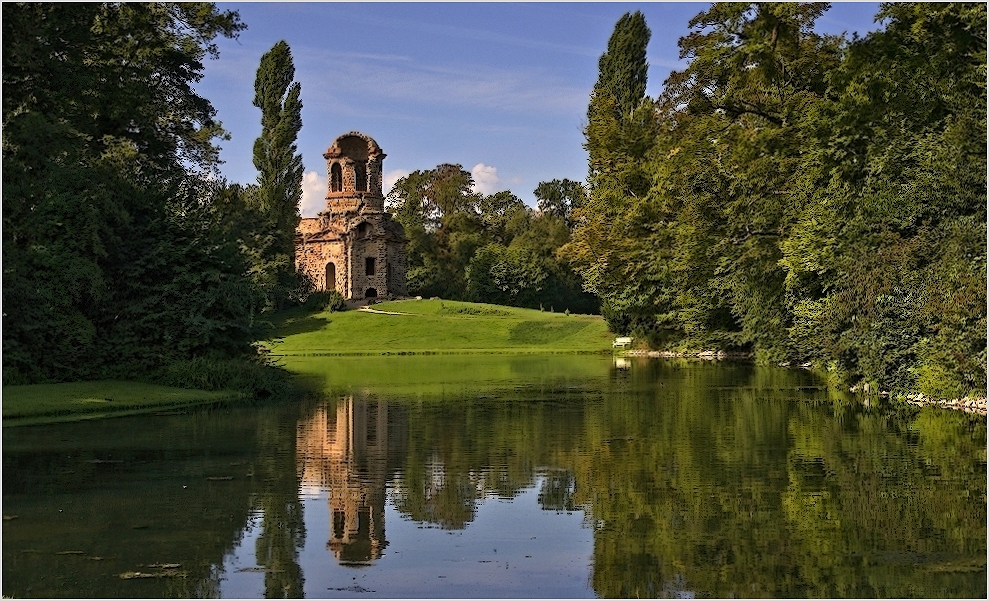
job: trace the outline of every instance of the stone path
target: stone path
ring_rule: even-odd
[[[392,315],[405,315],[407,316],[416,315],[416,314],[401,312],[394,312],[377,310],[366,306],[358,308],[358,311],[373,313],[377,314]]]

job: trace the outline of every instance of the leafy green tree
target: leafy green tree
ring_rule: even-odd
[[[584,147],[589,155],[588,197],[585,205],[573,209],[569,219],[575,235],[562,252],[580,275],[586,291],[601,298],[609,306],[622,305],[622,311],[650,312],[648,299],[643,294],[628,294],[623,283],[638,280],[628,272],[630,255],[634,253],[635,236],[625,224],[628,212],[641,201],[650,188],[646,159],[655,143],[659,132],[654,102],[645,96],[648,69],[646,50],[651,34],[641,13],[626,14],[617,22],[605,52],[599,60],[599,76],[590,97]]]
[[[790,236],[783,243],[787,293],[794,299],[793,343],[802,356],[832,363],[851,378],[869,380],[890,391],[920,390],[937,397],[952,397],[985,390],[986,248],[986,92],[985,73],[986,7],[963,4],[889,4],[879,12],[887,27],[849,45],[847,58],[831,78],[831,96],[808,119],[808,145],[798,189],[807,200]]]
[[[201,291],[212,296],[236,279],[237,262],[208,230],[214,222],[195,207],[210,196],[197,191],[193,172],[208,172],[216,163],[218,150],[211,141],[223,133],[212,106],[191,87],[202,77],[203,57],[216,54],[215,36],[235,37],[244,27],[235,11],[220,12],[211,3],[162,4],[4,4],[3,123],[4,382],[21,382],[92,377],[130,367],[136,371],[165,363],[178,352],[203,349],[205,339],[223,346],[221,329],[242,340],[241,325],[250,323],[250,315],[221,300],[190,313],[186,302]],[[143,302],[152,307],[139,325],[121,326],[121,320]],[[138,331],[156,331],[156,335],[144,341]],[[171,304],[172,292],[183,296],[183,302]],[[153,303],[162,293],[170,302]],[[200,276],[186,270],[204,268]]]
[[[569,240],[570,232],[563,218],[550,213],[537,214],[508,190],[486,195],[474,193],[471,174],[458,165],[443,164],[429,171],[417,171],[396,182],[387,199],[388,207],[403,226],[407,237],[407,284],[411,294],[530,307],[548,306],[588,313],[597,311],[597,299],[581,290],[579,280],[567,261],[556,256],[558,248]],[[562,187],[569,196],[563,202],[571,202],[584,191],[579,183],[563,180]]]
[[[691,59],[685,71],[670,74],[661,102],[664,110],[688,146],[672,146],[658,167],[656,196],[660,209],[691,217],[688,225],[677,219],[672,232],[683,260],[674,268],[683,275],[678,309],[687,314],[698,332],[724,332],[723,342],[756,349],[769,359],[780,360],[787,356],[786,332],[790,322],[782,289],[785,273],[781,265],[780,241],[789,230],[795,211],[792,181],[798,176],[803,150],[801,120],[824,96],[827,85],[826,75],[838,65],[841,40],[813,33],[813,23],[828,7],[817,4],[719,4],[690,20],[695,32],[681,39],[681,57]],[[700,265],[704,282],[691,281],[690,265]]]
[[[569,227],[573,227],[574,223],[573,214],[574,210],[584,206],[587,202],[587,191],[582,183],[566,179],[561,180],[555,179],[547,182],[540,182],[533,193],[537,200],[537,207],[541,212],[554,215],[563,219]]]
[[[644,98],[647,84],[648,64],[646,60],[646,50],[651,34],[640,11],[633,13],[626,13],[619,19],[609,40],[607,50],[599,59],[599,75],[592,97],[597,98],[607,97],[614,100],[614,104],[607,106],[619,120],[627,120]],[[597,111],[606,108],[592,103],[588,110],[588,120],[593,122]]]
[[[585,288],[601,296],[603,313],[617,332],[633,331],[662,347],[686,349],[710,347],[752,350],[762,360],[816,361],[853,380],[865,379],[891,392],[921,391],[939,397],[985,391],[986,167],[985,6],[961,4],[884,4],[878,16],[885,29],[852,41],[813,32],[827,4],[715,4],[690,21],[691,33],[679,40],[686,69],[670,74],[648,120],[623,122],[617,100],[595,87],[587,132],[591,188],[588,204],[577,211],[573,237],[563,250],[579,271]],[[630,140],[652,140],[638,160]]]
[[[253,249],[256,257],[252,273],[254,280],[267,295],[267,309],[281,308],[288,299],[289,291],[296,286],[294,263],[294,238],[299,219],[299,204],[302,193],[303,164],[301,154],[297,153],[296,138],[302,126],[301,113],[301,83],[293,82],[295,71],[291,51],[286,41],[279,41],[261,59],[256,76],[254,105],[262,110],[262,132],[255,142],[253,152],[254,165],[259,171],[257,188],[252,195],[253,203],[264,217],[266,234],[261,245]]]
[[[585,131],[585,147],[589,154],[589,181],[593,203],[608,202],[613,205],[622,202],[624,197],[643,195],[648,188],[648,182],[637,167],[654,141],[653,131],[647,125],[653,121],[651,103],[645,96],[648,66],[646,59],[646,49],[651,35],[641,11],[622,15],[616,24],[606,51],[599,59],[599,76],[591,94]]]
[[[474,301],[498,304],[531,306],[533,299],[538,298],[548,274],[540,258],[530,249],[520,245],[513,245],[507,248],[497,243],[493,243],[480,248],[472,257],[466,269],[467,291],[467,298]]]
[[[463,299],[466,287],[464,272],[474,252],[484,244],[479,209],[480,196],[473,192],[473,177],[459,165],[442,164],[431,170],[414,172],[395,183],[386,200],[397,221],[402,224],[409,241],[407,248],[407,284],[410,294],[457,299]]]
[[[480,219],[486,235],[499,244],[508,244],[517,234],[520,221],[524,219],[529,210],[523,201],[509,191],[501,191],[493,194],[481,197],[479,204]]]

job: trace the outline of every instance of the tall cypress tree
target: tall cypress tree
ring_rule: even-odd
[[[267,227],[263,247],[256,250],[255,280],[267,296],[267,308],[277,308],[283,305],[295,281],[293,239],[299,220],[299,205],[302,194],[303,167],[301,154],[297,152],[296,139],[301,126],[301,84],[293,81],[295,73],[291,50],[284,40],[275,44],[271,50],[262,56],[256,77],[254,105],[262,110],[262,132],[253,147],[253,162],[259,172],[258,185],[253,200]]]
[[[614,187],[623,196],[639,196],[647,190],[648,185],[636,168],[654,142],[654,119],[651,101],[645,97],[648,66],[645,53],[651,34],[640,11],[621,16],[609,40],[607,51],[599,58],[599,78],[593,89],[588,109],[588,122],[585,132],[585,147],[589,153],[589,182],[593,191],[603,185]]]
[[[599,77],[594,89],[594,98],[607,94],[614,103],[612,108],[620,120],[626,121],[645,96],[648,65],[646,58],[646,47],[652,35],[641,12],[634,13],[626,13],[619,19],[609,40],[607,50],[599,59]],[[592,101],[587,112],[589,120],[593,119],[595,111],[601,108],[601,104]]]
[[[590,96],[584,146],[589,155],[588,185],[589,193],[585,206],[573,211],[574,233],[564,251],[584,281],[584,289],[603,298],[602,311],[606,316],[641,309],[648,312],[649,298],[645,293],[628,293],[625,284],[635,275],[627,271],[629,253],[638,252],[627,245],[644,238],[646,231],[630,232],[623,224],[635,204],[640,203],[652,185],[646,157],[655,143],[659,131],[654,102],[645,95],[648,69],[646,50],[651,34],[641,12],[624,14],[616,24],[606,51],[599,60],[599,77]],[[614,320],[608,319],[617,332],[621,330]]]

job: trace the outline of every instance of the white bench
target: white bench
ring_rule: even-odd
[[[626,348],[632,344],[632,337],[616,337],[613,343],[613,348]]]

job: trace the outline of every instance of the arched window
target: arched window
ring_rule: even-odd
[[[330,175],[330,192],[338,192],[342,191],[342,171],[339,163],[335,163],[331,166]]]
[[[368,288],[365,293],[365,298],[376,298],[377,296],[377,292],[375,288]]]
[[[355,191],[367,191],[367,178],[366,165],[362,163],[355,163],[354,167],[355,177]]]

